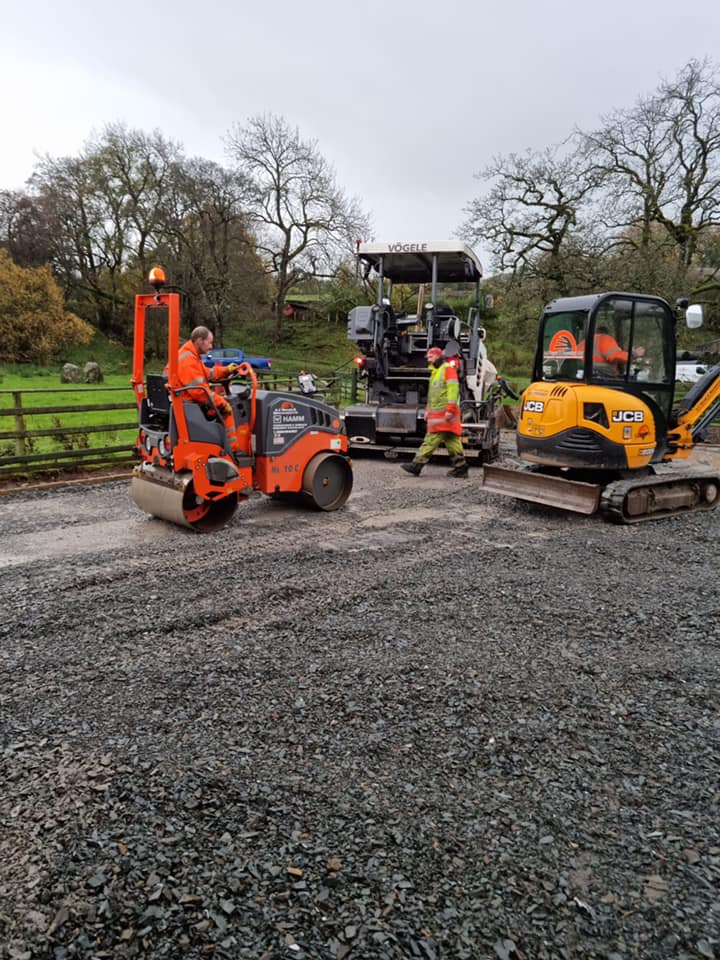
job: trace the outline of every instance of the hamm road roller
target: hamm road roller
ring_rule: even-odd
[[[241,363],[236,373],[220,382],[234,419],[240,449],[230,447],[222,414],[207,383],[184,385],[178,377],[178,355],[180,340],[180,294],[162,292],[166,277],[160,268],[153,268],[148,278],[156,293],[136,296],[134,322],[133,386],[138,407],[139,429],[136,444],[140,462],[134,469],[131,484],[132,497],[141,511],[203,533],[215,530],[230,522],[239,503],[258,493],[332,512],[344,504],[352,489],[353,476],[347,452],[347,440],[338,411],[320,401],[287,392],[260,390],[252,366]],[[168,324],[168,363],[164,374],[144,374],[145,331],[147,319]],[[196,396],[199,388],[207,394],[204,404],[189,398],[190,390]]]

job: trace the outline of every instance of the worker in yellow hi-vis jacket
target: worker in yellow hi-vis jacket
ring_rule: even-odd
[[[459,403],[460,391],[457,369],[454,365],[443,361],[442,349],[430,346],[425,356],[431,368],[426,411],[426,436],[416,455],[411,463],[400,465],[403,470],[417,477],[440,445],[445,445],[451,457],[452,469],[447,472],[449,476],[463,478],[468,476],[468,468],[461,439],[462,427]]]

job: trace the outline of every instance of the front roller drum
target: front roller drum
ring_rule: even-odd
[[[336,510],[346,502],[351,492],[353,484],[353,474],[348,458],[334,453],[324,452],[315,455],[308,463],[303,474],[302,491],[318,509],[329,512]]]
[[[215,531],[226,525],[232,518],[238,506],[237,493],[214,501],[203,500],[196,495],[191,475],[184,476],[155,468],[151,474],[144,468],[135,468],[131,483],[131,494],[136,505],[144,512],[163,520],[204,533]]]

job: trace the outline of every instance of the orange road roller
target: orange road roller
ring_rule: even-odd
[[[180,294],[161,292],[166,280],[162,268],[153,268],[148,279],[156,293],[139,295],[135,299],[133,370],[132,382],[138,407],[139,429],[136,443],[139,462],[134,469],[130,488],[135,503],[143,512],[203,533],[219,529],[231,520],[240,502],[261,494],[333,512],[345,503],[352,489],[353,477],[347,439],[338,411],[321,401],[294,393],[260,389],[251,365],[244,363],[212,389],[208,380],[184,384],[179,374]],[[147,320],[168,325],[168,363],[163,374],[145,374],[145,333]],[[228,424],[234,436],[230,441]]]

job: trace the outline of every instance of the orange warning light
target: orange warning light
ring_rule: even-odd
[[[148,282],[157,290],[166,283],[166,278],[165,271],[160,267],[152,267],[148,275]]]

